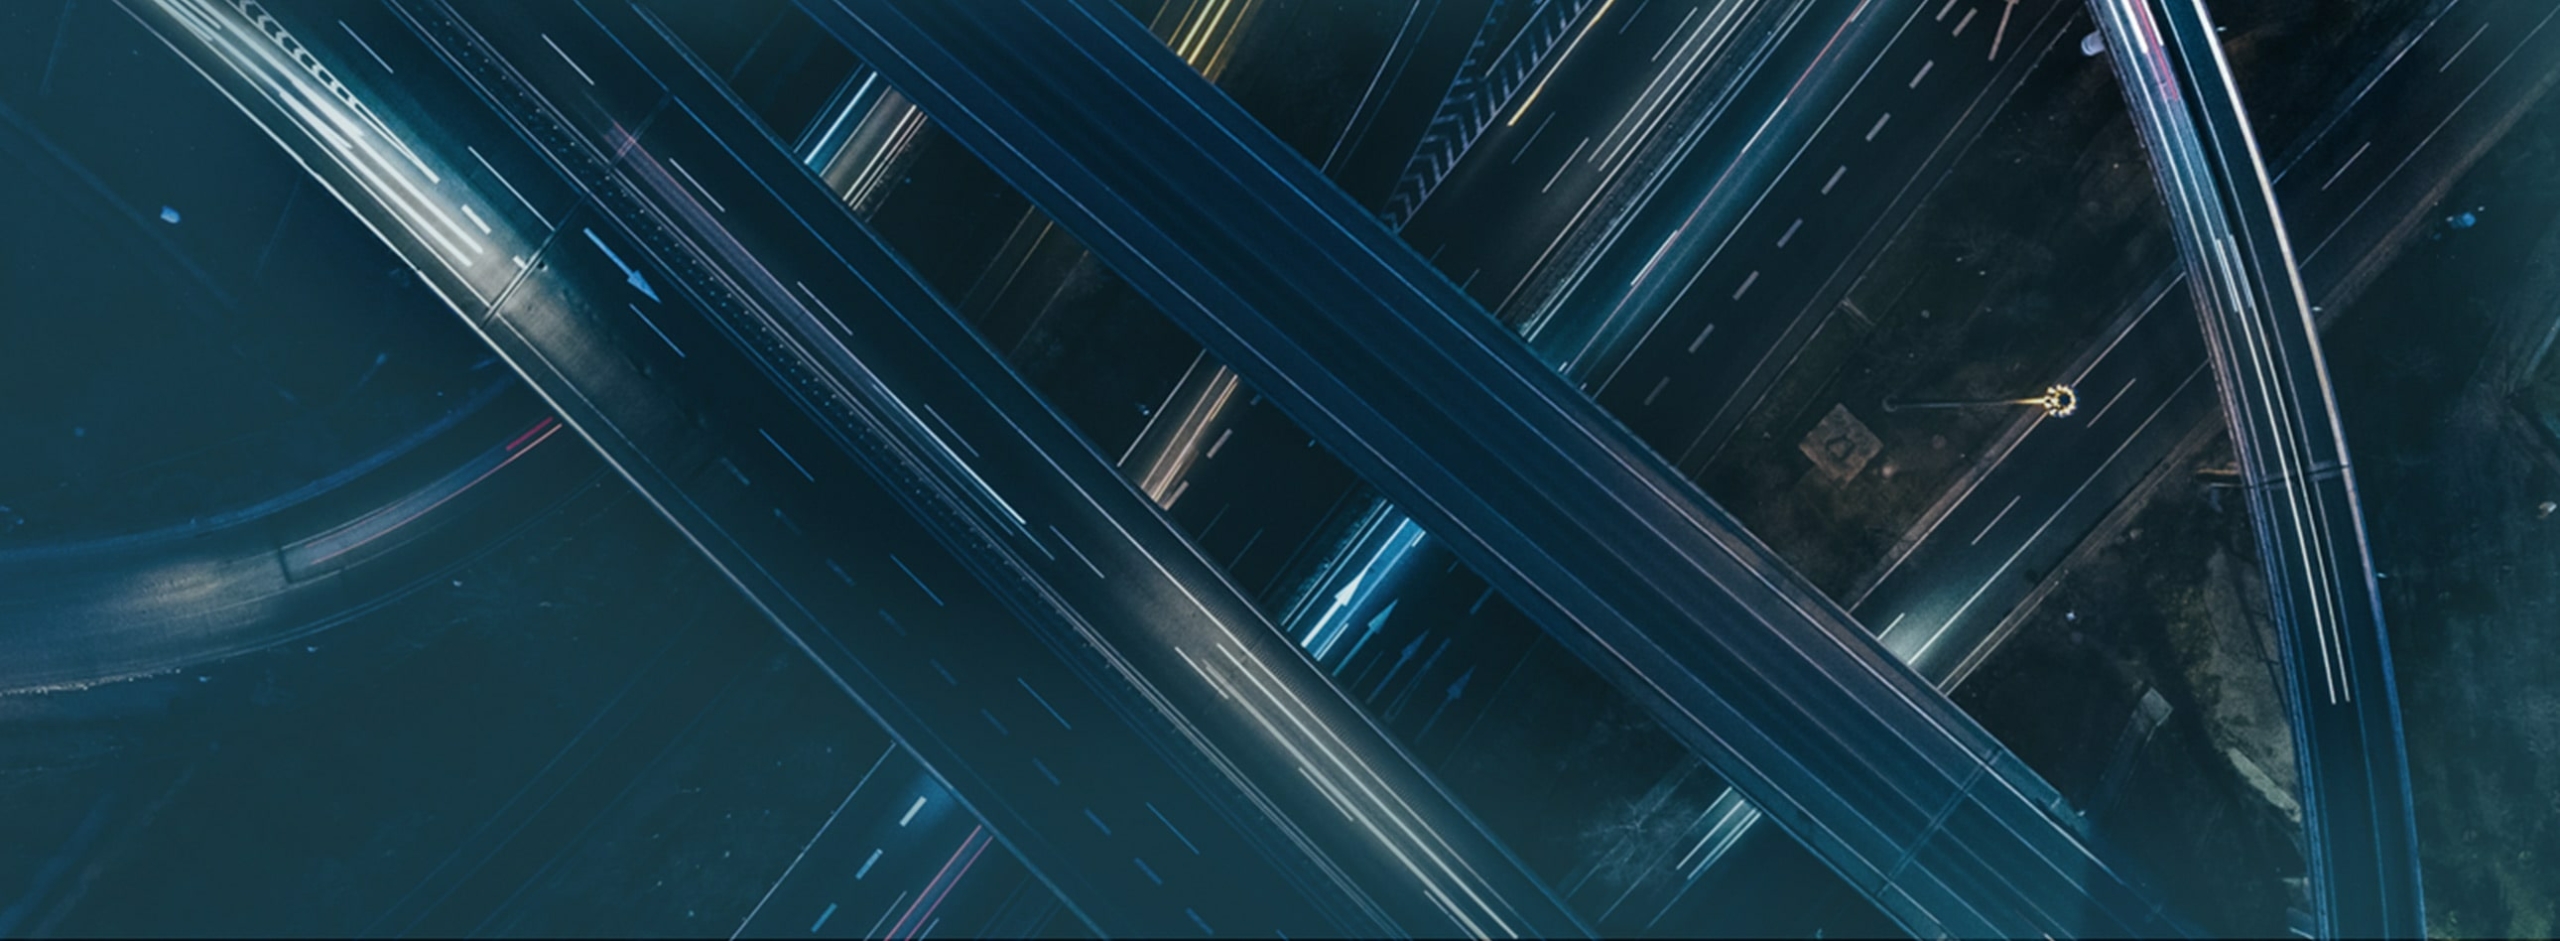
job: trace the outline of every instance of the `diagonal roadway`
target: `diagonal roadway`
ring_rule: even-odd
[[[2169,212],[2241,470],[2269,592],[2294,728],[2315,923],[2322,936],[2420,936],[2425,932],[2410,785],[2388,641],[2354,481],[2311,310],[2270,182],[2208,14],[2196,0],[2091,0]]]
[[[172,0],[127,6],[228,94],[404,257],[602,453],[984,822],[926,888],[944,893],[996,838],[1030,864],[1089,928],[1111,934],[1567,934],[1580,929],[1503,855],[1344,702],[1297,695],[1330,690],[1251,611],[1192,594],[1175,572],[1210,572],[1152,512],[1114,516],[1116,505],[1144,505],[1098,457],[1074,477],[1020,423],[1046,417],[1023,389],[961,370],[919,325],[951,318],[774,143],[739,151],[736,110],[695,111],[676,91],[715,105],[708,81],[659,30],[627,9],[473,7],[471,19],[434,1],[335,11],[353,49],[251,3]],[[897,391],[947,392],[910,410]]]
[[[807,8],[917,103],[1392,498],[1584,659],[1631,691],[1743,792],[1905,925],[1923,934],[2134,934],[2178,931],[2068,820],[2056,794],[1737,526],[1406,249],[1117,10],[1090,4],[808,3]]]

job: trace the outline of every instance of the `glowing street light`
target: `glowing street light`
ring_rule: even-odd
[[[1886,413],[1909,409],[1938,408],[1965,408],[2027,405],[2041,408],[2049,418],[2068,417],[2076,411],[2077,403],[2076,391],[2070,385],[2054,384],[2036,396],[2007,399],[1977,400],[1943,400],[1912,402],[1899,402],[1889,397],[1882,404]]]
[[[2069,417],[2076,409],[2076,392],[2068,385],[2057,384],[2049,387],[2041,396],[2031,400],[2022,400],[2041,406],[2049,417]]]

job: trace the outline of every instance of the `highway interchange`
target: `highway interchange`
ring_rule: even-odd
[[[180,49],[273,130],[298,127],[309,167],[367,217],[570,421],[864,702],[933,704],[872,709],[907,745],[888,749],[784,873],[767,900],[783,900],[774,918],[799,918],[816,909],[808,932],[922,934],[989,845],[1001,844],[1030,863],[1088,931],[1209,929],[1204,915],[1258,924],[1313,916],[1319,932],[1450,919],[1470,934],[1590,930],[1387,737],[1394,714],[1372,719],[1354,701],[1375,701],[1422,649],[1426,633],[1379,635],[1395,605],[1413,601],[1399,624],[1434,623],[1413,612],[1437,608],[1474,614],[1493,591],[1440,591],[1432,601],[1373,590],[1350,609],[1268,617],[1198,548],[1232,503],[1198,520],[1204,502],[1180,503],[1197,481],[1201,494],[1226,490],[1211,475],[1185,479],[1227,448],[1289,435],[1264,407],[1260,433],[1241,436],[1216,407],[1167,410],[1169,441],[1127,483],[919,286],[883,288],[901,273],[845,260],[842,247],[867,238],[849,217],[829,217],[827,192],[799,186],[793,154],[696,68],[673,37],[642,12],[610,6],[536,12],[391,3],[337,23],[356,48],[333,48],[334,39],[312,42],[325,71],[290,69],[299,38],[258,28],[257,8],[205,3],[130,4],[177,48],[178,34],[219,19],[218,39],[196,32],[203,49]],[[1966,147],[2033,61],[2066,45],[2074,19],[2065,3],[2017,3],[1991,21],[1985,7],[1924,6],[1889,21],[1893,30],[1809,18],[1775,46],[1749,50],[1767,59],[1726,75],[1735,116],[1766,108],[1801,120],[1739,135],[1715,111],[1670,119],[1663,87],[1707,50],[1678,44],[1688,18],[1660,52],[1678,52],[1650,82],[1618,91],[1634,103],[1613,129],[1592,135],[1565,151],[1547,153],[1614,112],[1585,109],[1496,125],[1402,234],[1459,290],[1529,334],[1530,347],[1591,391],[1674,469],[1692,474],[1787,365],[1793,348],[1828,317],[1860,269]],[[1881,575],[1845,599],[1840,626],[1897,609],[1881,629],[1883,647],[1941,686],[1960,679],[2001,638],[2000,624],[2033,583],[2002,579],[2022,557],[2059,557],[2135,486],[2156,459],[2193,434],[2202,387],[2194,368],[2143,391],[2160,398],[2122,437],[2057,444],[2045,422],[2026,422],[1984,463],[1985,473],[1952,497]],[[2305,198],[2313,212],[2287,213],[2305,255],[2305,286],[2315,302],[2340,279],[2368,271],[2414,217],[2427,184],[2439,185],[2469,154],[2440,152],[2498,129],[2541,84],[2530,71],[2506,68],[2544,32],[2521,6],[2474,3],[2433,13],[2444,35],[2413,28],[2419,50],[2469,34],[2429,82],[2384,65],[2298,151],[2340,150],[2352,127],[2365,137],[2316,192],[2404,152],[2352,207]],[[453,451],[454,470],[413,475],[417,489],[384,491],[376,508],[323,519],[310,537],[284,542],[282,583],[394,549],[437,527],[411,524],[439,511],[457,516],[472,505],[457,496],[494,477],[504,483],[532,475],[497,473],[562,427],[547,419],[494,435],[504,443]],[[1142,778],[1194,783],[1129,797],[1164,824],[1141,856],[1111,878],[1074,859],[1079,838],[1045,837],[1052,820],[1083,820],[1115,836],[1094,808],[1066,809],[1024,795],[1061,786],[1058,770],[1101,764],[1122,775],[1170,740],[1214,757]],[[1302,819],[1359,818],[1335,799],[1344,786],[1310,780],[1299,798],[1272,797],[1268,779],[1292,762],[1229,754],[1256,736],[1253,721],[1288,748],[1345,749],[1352,788],[1386,797],[1375,814],[1415,814],[1396,828],[1430,835],[1387,852],[1355,832],[1311,836],[1303,823],[1261,835],[1245,819],[1273,810],[1274,798]],[[879,657],[914,655],[955,687],[953,664],[985,666],[990,654],[971,627],[971,652],[906,635],[908,625],[1017,623],[1055,654],[1051,666],[1003,658],[1029,704],[1004,711],[863,665]],[[2107,384],[2102,365],[2128,377],[2114,396],[2091,401],[2093,427],[2129,392],[2199,354],[2151,312],[2176,284],[2167,276],[2074,368],[2085,390]],[[2032,499],[2045,502],[2043,524],[1982,545],[2003,521],[2037,519],[2027,492],[2000,505],[1978,531],[1970,524],[2023,453],[2088,464],[2109,439],[2118,443],[2063,493],[2049,472]],[[1270,628],[1309,623],[1340,638],[1354,616],[1368,624],[1328,671],[1339,677],[1365,647],[1374,658],[1401,652],[1367,696],[1334,690],[1317,672],[1335,648],[1312,649],[1313,665]],[[837,898],[801,873],[854,871],[855,883],[880,863],[885,847],[908,846],[928,879],[907,879],[867,930],[853,914],[881,904]],[[1093,745],[1067,715],[1177,715],[1177,727],[1225,709],[1223,731],[1121,732],[1128,743]],[[1180,914],[1115,910],[1097,901],[1167,887],[1167,872],[1145,862],[1184,849],[1217,865],[1183,866]],[[1287,689],[1264,708],[1307,716],[1322,733],[1285,733],[1220,706],[1253,680]],[[1191,605],[1235,663],[1232,674],[1161,655],[1203,628],[1169,623],[1163,612]],[[38,676],[29,685],[103,680],[194,662],[295,635],[255,639],[127,667],[90,667]],[[1524,222],[1495,238],[1465,238],[1502,201],[1465,198],[1469,188],[1527,190],[1520,175],[1549,171],[1535,198],[1513,199]],[[1293,884],[1317,901],[1308,911],[1269,907],[1202,886]],[[1383,505],[1362,517],[1388,558],[1411,554],[1418,532]],[[1928,632],[1923,622],[1901,630],[1916,604],[1943,604],[1957,576],[1990,568],[1980,585]],[[2422,130],[2376,124],[2405,114],[2376,106],[2394,96],[2435,96],[2442,121]],[[1158,806],[1228,823],[1226,850],[1204,853]],[[866,556],[807,520],[864,520],[864,544],[937,547]],[[842,586],[905,584],[920,597],[862,613]],[[793,476],[810,483],[884,478],[902,483],[876,497],[816,486],[810,492],[776,494]],[[928,716],[977,712],[987,726],[975,736],[1076,745],[955,743],[969,737]],[[1701,820],[1700,846],[1747,826],[1735,804]],[[836,314],[868,291],[905,326],[882,333],[873,316]],[[1021,770],[964,772],[1011,748],[1044,758]],[[769,376],[779,388],[667,381],[688,374]],[[2484,7],[2519,24],[2475,49],[2492,24],[2458,27]],[[830,625],[878,619],[892,627],[850,646]],[[1617,10],[1595,43],[1628,35],[1646,4]],[[1956,925],[1930,913],[1943,899],[1899,909],[1909,927]],[[1449,640],[1418,664],[1393,701],[1400,712]],[[1414,856],[1466,860],[1434,876],[1410,868]],[[1866,206],[1871,215],[1788,212],[1789,205]],[[1422,887],[1412,899],[1363,890],[1400,879]],[[1912,96],[1925,82],[1956,82],[1969,95]],[[740,326],[736,303],[760,310],[765,339]],[[1800,92],[1838,103],[1826,111],[1785,107]],[[1866,149],[1889,133],[1909,133],[1931,143]],[[1617,199],[1633,208],[1596,226],[1586,216]],[[1077,667],[1074,635],[1110,654]],[[1664,396],[1675,374],[1718,385]],[[1033,925],[1048,911],[1045,900],[1007,908]],[[1933,536],[1941,526],[1978,533],[1963,548]],[[1078,612],[1065,636],[1036,611]],[[1423,724],[1425,732],[1460,695],[1467,673]],[[807,551],[777,546],[819,545],[821,567],[786,558]],[[1237,403],[1232,380],[1198,400]],[[538,120],[514,104],[491,109],[483,101],[542,102]],[[1829,271],[1822,277],[1763,277],[1763,270]],[[712,416],[764,416],[746,428],[729,427]],[[1501,572],[1500,564],[1461,551],[1475,570]],[[1188,687],[1188,705],[1167,705],[1167,688]],[[1606,159],[1590,138],[1624,137]],[[1057,510],[1080,500],[1093,507],[1080,520]],[[1559,65],[1560,91],[1611,96],[1577,88]],[[978,592],[982,580],[1036,586]],[[1831,228],[1827,218],[1869,219],[1863,226]],[[214,581],[274,595],[236,577]],[[1960,42],[1994,46],[1978,60]],[[1338,580],[1307,594],[1321,605]],[[241,623],[273,630],[253,609]],[[423,195],[403,162],[439,195]],[[2037,923],[2078,932],[2070,920]]]

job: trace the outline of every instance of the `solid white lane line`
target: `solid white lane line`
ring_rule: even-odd
[[[547,34],[540,34],[543,41],[591,87],[597,83],[565,52]]]
[[[627,304],[629,309],[681,358],[686,358],[684,351],[643,312],[633,303]]]
[[[556,228],[527,198],[474,148],[466,144],[466,150],[504,187],[539,221],[548,229]]]
[[[814,483],[814,476],[770,435],[765,429],[758,428],[759,435],[808,481]]]
[[[1108,578],[1078,547],[1053,525],[1050,528],[1059,541],[1089,569],[1099,578]]]
[[[1515,153],[1510,163],[1516,164],[1536,142],[1548,125],[1552,123],[1555,116],[1555,112],[1550,112],[1538,125],[1530,136]]]
[[[2363,155],[2370,146],[2371,141],[2367,141],[2360,146],[2323,184],[2319,189],[2326,191]]]
[[[672,157],[668,157],[666,162],[678,172],[698,192],[710,203],[715,210],[725,213],[725,207],[688,171]]]
[[[341,19],[340,25],[357,44],[388,74],[397,74],[395,70],[359,35]]]
[[[2125,392],[2137,381],[2139,377],[2130,378],[2107,402],[2096,414],[2092,416],[2084,427],[2092,427],[2112,409],[2114,405],[2121,401]]]
[[[2484,23],[2439,67],[2439,73],[2443,72],[2459,59],[2486,30],[2490,24]]]
[[[2005,518],[2006,514],[2016,506],[2023,495],[2015,495],[1974,538],[1968,545],[1978,545],[1999,522]]]
[[[1559,166],[1550,179],[1540,190],[1542,194],[1547,192],[1551,189],[1574,160],[1590,142],[1590,137],[1585,137]]]

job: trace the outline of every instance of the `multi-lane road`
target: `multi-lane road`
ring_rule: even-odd
[[[2264,163],[2208,14],[2193,0],[2104,0],[2093,4],[2168,208],[2239,464],[2267,584],[2293,724],[2316,931],[2323,935],[2418,937],[2424,933],[2414,811],[2388,638],[2351,467],[2311,308]]]
[[[813,13],[910,97],[1274,400],[1587,660],[1641,695],[1661,720],[1896,917],[1922,932],[2157,932],[2175,930],[2057,809],[2060,801],[1974,724],[1909,674],[1759,546],[1459,293],[1116,9],[811,4]]]
[[[866,704],[1092,927],[1117,933],[1249,930],[1511,934],[1576,932],[1575,922],[1309,669],[1169,528],[1103,463],[1042,408],[774,142],[763,138],[645,14],[567,7],[524,12],[411,3],[339,23],[353,42],[322,68],[291,26],[211,3],[158,6],[163,31],[402,251],[633,482]],[[988,376],[954,364],[974,351]]]

